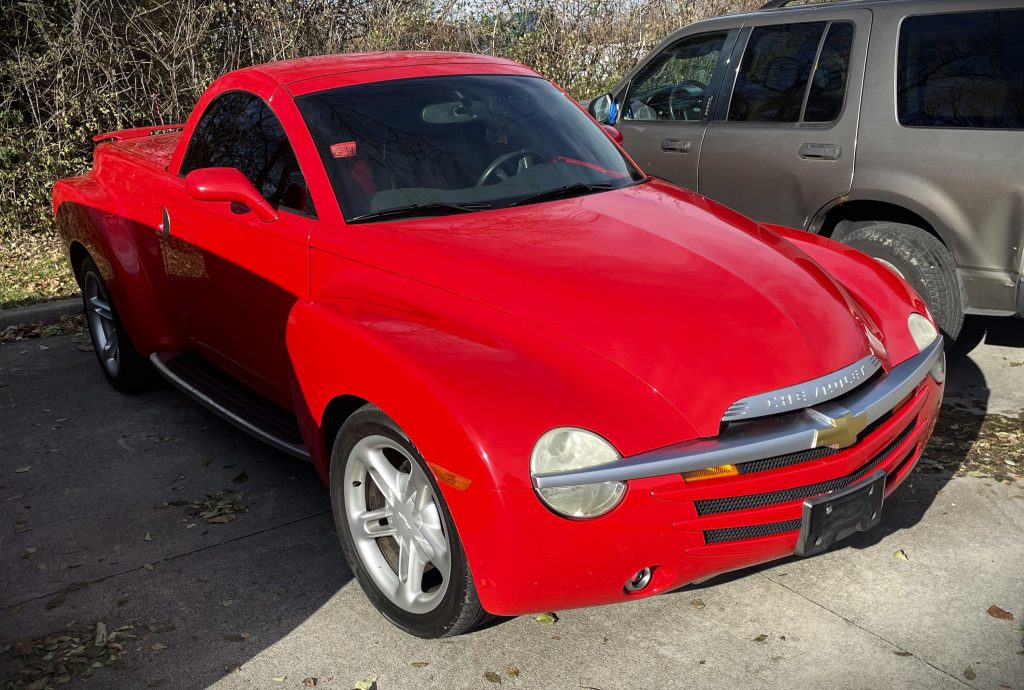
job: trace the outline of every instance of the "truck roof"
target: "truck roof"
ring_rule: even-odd
[[[528,74],[528,69],[513,61],[486,55],[433,51],[392,51],[339,54],[307,57],[273,62],[240,69],[237,73],[258,72],[285,86],[312,79],[320,80],[334,76],[347,76],[345,83],[376,82],[384,71],[392,75],[396,70],[409,69],[411,77],[424,68],[445,67],[447,71],[455,67],[461,73],[488,73],[499,67],[502,71],[518,68]]]

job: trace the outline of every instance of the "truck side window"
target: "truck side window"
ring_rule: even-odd
[[[242,92],[231,92],[217,98],[209,106],[197,125],[181,165],[180,174],[185,175],[193,170],[208,167],[233,167],[241,170],[271,205],[312,215],[313,211],[306,185],[293,150],[288,141],[282,126],[267,104],[255,95]]]
[[[1006,11],[964,12],[907,17],[902,23],[899,40],[897,70],[897,104],[899,121],[903,126],[959,128],[1024,128],[1024,44],[1020,41],[1024,32],[1024,10],[1015,9]]]
[[[687,37],[670,46],[648,63],[632,80],[625,101],[623,120],[655,120],[698,121],[702,119],[704,106],[708,95],[707,91],[728,32],[724,31]]]
[[[805,23],[755,27],[751,33],[739,70],[729,109],[728,121],[780,122],[797,122],[800,117],[807,85],[810,79],[826,22]]]

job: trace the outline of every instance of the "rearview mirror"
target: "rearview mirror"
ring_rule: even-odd
[[[201,201],[239,203],[252,210],[258,219],[265,223],[276,220],[278,216],[277,212],[241,171],[236,168],[222,167],[196,169],[185,177],[185,188],[191,198]]]
[[[601,124],[614,124],[616,115],[614,100],[610,92],[592,99],[587,107],[588,112]]]

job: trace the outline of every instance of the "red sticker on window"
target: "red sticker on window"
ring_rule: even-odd
[[[356,156],[356,143],[352,141],[333,144],[330,148],[330,152],[334,158],[344,158]]]

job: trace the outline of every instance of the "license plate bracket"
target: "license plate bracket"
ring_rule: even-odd
[[[884,470],[879,469],[862,481],[844,489],[804,501],[800,535],[796,545],[795,554],[802,556],[814,555],[823,552],[836,542],[860,531],[868,530],[879,524],[884,497],[886,474]]]

